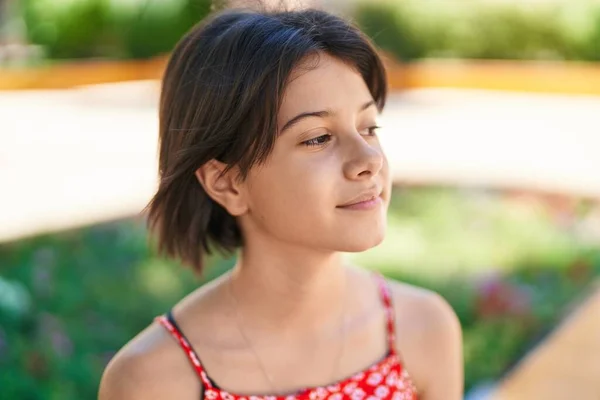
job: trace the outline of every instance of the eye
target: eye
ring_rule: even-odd
[[[377,132],[377,130],[381,128],[380,126],[370,126],[372,127],[368,127],[366,130],[369,136],[375,136]]]
[[[309,140],[302,142],[303,145],[311,147],[314,146],[320,146],[325,144],[331,140],[331,135],[329,134],[325,134]]]

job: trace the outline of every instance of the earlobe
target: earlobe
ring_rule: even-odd
[[[216,202],[228,211],[232,216],[237,216],[241,215],[247,211],[247,207],[245,203],[244,198],[241,192],[233,170],[226,171],[227,166],[223,163],[216,160],[211,160],[195,171],[195,175],[201,185],[207,194]]]

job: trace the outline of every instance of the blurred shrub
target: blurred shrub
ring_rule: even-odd
[[[586,226],[598,226],[598,207],[584,200],[574,201],[569,208],[557,208],[535,197],[498,195],[494,191],[433,188],[396,188],[391,200],[386,238],[382,244],[366,252],[351,255],[352,261],[383,273],[392,278],[431,289],[441,294],[452,306],[461,321],[464,337],[465,383],[470,388],[483,381],[498,379],[506,372],[557,323],[572,304],[585,294],[589,284],[600,277],[600,237],[598,233],[588,235]]]
[[[600,238],[596,237],[593,244],[576,235],[584,221],[596,222],[594,209],[578,208],[569,216],[563,209],[555,221],[552,213],[540,212],[535,204],[461,191],[413,188],[409,190],[395,189],[390,208],[391,254],[387,258],[378,247],[358,264],[381,271],[389,277],[435,290],[447,299],[457,313],[463,327],[466,387],[470,388],[482,380],[496,379],[515,363],[543,334],[553,327],[567,309],[600,273]],[[150,246],[143,221],[123,221],[0,245],[0,383],[2,399],[95,399],[102,370],[116,351],[161,313],[199,285],[228,270],[234,260],[212,259],[206,277],[197,279],[174,263],[158,259]],[[460,241],[449,239],[458,236],[472,249],[483,254],[479,266],[447,272],[451,266],[466,263]],[[497,264],[495,251],[499,248],[514,255]],[[513,248],[510,241],[522,241],[524,248]],[[420,233],[425,241],[420,243],[412,239]],[[423,253],[415,253],[415,247],[423,247]],[[532,253],[529,248],[544,244]],[[400,230],[405,236],[395,235]]]
[[[595,61],[600,61],[600,8],[596,13],[592,29],[586,44],[584,47],[588,57],[588,59]]]
[[[361,27],[379,46],[405,61],[428,58],[600,60],[600,7],[597,3],[577,2],[562,4],[510,4],[474,1],[452,2],[441,0],[422,1],[416,0],[361,0],[354,11],[354,18]],[[28,37],[31,42],[43,46],[49,58],[146,58],[169,52],[182,35],[210,12],[212,0],[21,0],[21,11],[26,24]]]
[[[381,48],[394,54],[401,60],[409,60],[421,58],[426,56],[428,48],[433,45],[427,41],[435,41],[439,36],[435,34],[436,32],[435,26],[431,25],[427,29],[431,34],[428,36],[422,35],[417,26],[423,23],[427,23],[432,22],[425,20],[422,16],[417,13],[400,12],[400,7],[396,7],[389,4],[372,4],[368,2],[362,2],[355,12],[356,16],[356,21],[365,33],[372,37],[377,45]]]
[[[354,11],[354,18],[360,27],[381,47],[402,60],[408,61],[423,58],[511,59],[532,59],[597,60],[600,56],[598,40],[600,29],[600,8],[597,4],[585,2],[573,4],[531,4],[495,3],[475,1],[463,2],[451,2],[439,0],[425,1],[408,0],[398,1],[385,0],[375,1],[365,1],[359,3]]]
[[[210,273],[203,279],[196,279],[189,270],[183,270],[176,264],[156,258],[149,246],[144,224],[138,220],[100,225],[87,229],[36,238],[12,244],[0,245],[0,315],[0,398],[40,400],[45,399],[96,399],[99,380],[105,365],[118,349],[152,321],[153,317],[164,312],[186,293],[230,267],[230,263],[222,260],[211,262]]]
[[[552,264],[544,265],[519,266],[514,270],[494,273],[481,277],[458,275],[441,281],[433,275],[428,277],[408,271],[385,269],[385,274],[390,278],[418,285],[436,291],[450,303],[457,314],[462,325],[465,369],[465,385],[467,390],[482,382],[498,380],[553,330],[572,307],[586,294],[590,282],[600,277],[600,248],[591,253],[575,256],[567,266],[559,268]]]
[[[112,0],[111,15],[113,25],[111,30],[119,40],[126,57],[131,58],[147,58],[170,51],[181,37],[193,26],[210,12],[212,0]]]
[[[52,58],[81,58],[99,56],[98,51],[104,36],[109,19],[109,5],[107,0],[21,0],[22,13],[27,29],[27,35],[30,42],[43,46],[48,56]]]
[[[212,0],[31,0],[22,0],[21,12],[25,21],[28,39],[33,43],[43,46],[48,57],[60,59],[77,58],[147,58],[170,51],[183,34],[209,13]]]

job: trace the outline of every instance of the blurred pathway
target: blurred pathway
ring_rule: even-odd
[[[0,92],[0,242],[42,232],[68,228],[137,214],[145,205],[155,189],[157,122],[156,108],[158,92],[157,82],[136,82],[88,87],[67,91]],[[492,92],[444,90],[421,90],[393,95],[382,118],[382,137],[396,180],[403,181],[532,188],[600,197],[600,97],[543,96]]]
[[[576,399],[600,399],[600,393],[600,334],[600,286],[596,285],[590,296],[581,304],[538,346],[531,352],[517,365],[500,385],[498,390],[490,400],[525,400],[536,399],[553,400]]]
[[[382,136],[397,180],[443,182],[504,187],[514,187],[595,197],[600,199],[600,97],[584,96],[558,96],[486,91],[446,90],[440,89],[414,91],[392,97],[383,119],[385,130]]]

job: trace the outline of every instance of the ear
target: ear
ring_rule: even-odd
[[[226,172],[226,165],[216,160],[211,160],[196,170],[195,175],[207,194],[216,202],[228,211],[234,217],[244,214],[248,209],[242,189],[242,186],[237,179],[237,173],[233,168]]]

